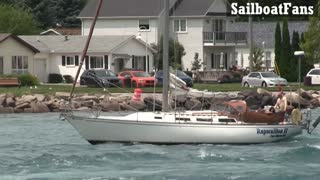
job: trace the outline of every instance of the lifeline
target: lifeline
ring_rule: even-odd
[[[258,3],[247,3],[246,6],[238,6],[238,3],[232,3],[231,6],[231,15],[289,15],[290,13],[293,15],[313,15],[314,11],[314,7],[312,6],[293,6],[292,3],[282,3],[277,6],[262,6]]]

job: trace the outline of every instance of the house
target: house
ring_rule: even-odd
[[[35,73],[36,69],[37,69],[37,65],[34,61],[34,58],[35,54],[39,53],[39,50],[26,42],[22,39],[21,38],[11,34],[0,34],[0,75],[7,74],[18,74],[30,72],[31,73]]]
[[[30,73],[38,77],[41,82],[47,82],[49,73],[58,73],[58,74],[75,76],[79,66],[80,65],[81,55],[87,39],[87,36],[24,36],[0,35],[0,65],[2,61],[3,74]],[[81,70],[82,73],[85,69],[107,69],[118,72],[126,68],[130,68],[141,69],[147,72],[152,71],[153,65],[153,56],[154,50],[142,41],[131,35],[132,36],[106,36],[92,37],[87,55],[84,59],[84,63]]]
[[[203,71],[216,71],[227,70],[231,66],[235,65],[242,68],[249,68],[249,26],[248,22],[236,22],[237,17],[233,16],[229,16],[230,10],[230,5],[227,0],[170,0],[170,37],[184,46],[186,53],[182,61],[182,66],[184,70],[191,69],[195,53],[198,53],[200,58],[204,64],[202,68]],[[145,42],[149,44],[154,43],[158,43],[161,35],[163,24],[163,0],[104,0],[94,33],[95,36],[106,35],[134,35],[141,34]],[[266,69],[271,70],[274,66],[274,38],[276,22],[266,22],[262,21],[253,23],[253,43],[264,50],[264,65]],[[79,16],[82,22],[82,35],[87,35],[93,19],[98,0],[91,0],[81,12]],[[306,31],[309,23],[304,21],[289,22],[288,25],[291,37],[293,31],[297,31],[301,33]]]
[[[247,30],[235,32],[230,28],[234,22],[236,17],[228,15],[230,11],[229,4],[226,0],[170,0],[170,37],[176,41],[178,41],[184,46],[186,53],[182,61],[182,66],[184,70],[190,69],[196,52],[205,64],[203,68],[206,70],[216,70],[227,69],[235,63],[235,49],[239,47],[247,47]],[[104,35],[136,35],[140,33],[146,43],[158,43],[161,36],[163,20],[163,0],[104,0],[94,33],[95,36]],[[92,22],[97,4],[98,0],[91,0],[81,12],[79,16],[82,22],[82,35],[88,35],[90,26]]]

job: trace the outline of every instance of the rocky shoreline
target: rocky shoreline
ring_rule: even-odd
[[[251,89],[239,92],[216,93],[214,97],[210,98],[197,98],[186,96],[177,96],[176,99],[172,98],[172,107],[182,110],[194,110],[207,109],[218,110],[224,107],[223,102],[233,100],[242,100],[246,101],[249,108],[254,110],[264,106],[275,104],[278,92],[269,92],[260,88],[256,90]],[[149,111],[154,109],[153,103],[155,102],[155,110],[161,110],[161,94],[156,94],[154,99],[154,94],[150,93],[143,94],[140,101],[132,100],[132,94],[122,93],[117,94],[95,95],[90,95],[84,94],[76,96],[68,107],[79,110],[89,110],[94,108],[98,108],[103,111],[109,112],[110,111],[131,111],[135,110],[142,111]],[[10,94],[0,94],[0,113],[37,113],[60,112],[65,108],[69,97],[69,93],[62,93],[58,92],[54,95],[44,95],[40,94],[17,96]],[[285,96],[287,96],[288,104],[292,106],[298,106],[298,102],[300,102],[302,108],[315,108],[320,106],[320,91],[305,91],[301,88],[301,96],[298,95],[298,92],[286,92]]]

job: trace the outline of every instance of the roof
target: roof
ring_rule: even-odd
[[[84,47],[87,40],[87,36],[57,36],[18,36],[22,39],[38,49],[42,52],[47,53],[77,53],[82,52]],[[94,36],[92,37],[88,51],[88,53],[109,53],[122,45],[131,39],[135,39],[137,42],[142,43],[140,40],[136,40],[135,36],[129,35],[120,35],[118,36]],[[153,49],[150,50],[154,51]]]
[[[28,48],[35,53],[38,53],[39,51],[38,49],[31,45],[26,42],[17,36],[14,35],[9,33],[0,33],[0,43],[4,42],[6,39],[10,38],[10,37],[14,39]]]
[[[49,29],[40,33],[40,35],[81,35],[81,28],[64,28],[60,27],[62,28],[55,28]]]
[[[262,48],[262,42],[265,42],[264,48],[274,48],[275,42],[275,34],[276,22],[265,22],[261,21],[263,22],[253,22],[253,40],[257,46]],[[290,34],[290,38],[292,38],[292,35],[293,31],[297,31],[300,35],[303,32],[307,31],[309,23],[308,21],[288,21],[288,27]],[[249,26],[248,22],[237,22],[230,24],[228,27],[230,32],[247,32],[249,35]],[[282,22],[279,22],[281,27],[282,30]]]
[[[133,17],[142,16],[155,17],[159,16],[160,13],[163,8],[163,0],[104,0],[100,11],[99,17]],[[79,16],[81,18],[90,18],[94,17],[96,11],[97,3],[98,5],[98,0],[90,0],[85,7],[81,12]]]
[[[127,17],[146,17],[151,18],[160,16],[160,15],[164,8],[164,0],[104,0],[100,12],[99,17],[102,18]],[[170,5],[169,6],[171,10],[171,16],[206,16],[211,6],[216,0],[169,0]],[[81,12],[79,16],[81,18],[93,18],[95,14],[97,5],[99,0],[90,0],[85,7]],[[225,2],[227,0],[221,0]]]

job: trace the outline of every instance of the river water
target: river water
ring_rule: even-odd
[[[254,145],[179,145],[165,146],[142,144],[130,145],[114,143],[94,146],[87,143],[67,121],[59,121],[59,114],[51,113],[48,114],[14,114],[6,115],[0,114],[0,180],[20,180],[31,179],[35,180],[58,179],[72,179],[95,180],[105,179],[116,180],[182,180],[221,179],[239,180],[264,179],[268,180],[272,179],[279,180],[284,179],[293,180],[320,179],[320,127],[312,135],[304,134],[288,141],[274,143]],[[319,110],[313,110],[313,116],[320,115]]]

